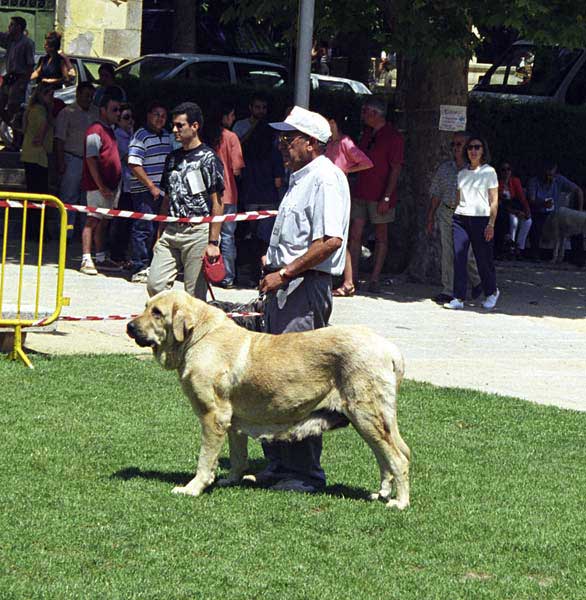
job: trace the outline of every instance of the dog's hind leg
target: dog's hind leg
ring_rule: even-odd
[[[382,412],[375,414],[369,414],[357,411],[349,415],[351,422],[372,450],[379,464],[381,476],[380,492],[372,497],[388,498],[390,494],[393,480],[396,482],[397,498],[388,500],[387,507],[395,507],[401,510],[409,506],[409,457],[410,451],[403,441],[406,453],[399,446],[393,435],[393,427],[388,424]]]
[[[218,481],[217,486],[228,486],[233,485],[239,482],[245,472],[248,468],[248,454],[247,449],[248,435],[230,429],[228,432],[230,457],[230,470],[227,477]]]
[[[200,417],[201,428],[202,432],[202,439],[196,474],[196,476],[185,486],[177,486],[171,491],[176,494],[182,494],[195,496],[199,496],[207,487],[213,483],[219,456],[226,434],[226,429],[219,414],[211,410],[210,412]]]

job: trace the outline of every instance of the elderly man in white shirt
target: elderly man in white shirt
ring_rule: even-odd
[[[342,275],[344,266],[350,214],[350,195],[347,179],[343,172],[323,155],[331,131],[327,120],[321,115],[296,106],[283,122],[270,124],[280,132],[280,146],[286,165],[292,172],[288,190],[283,199],[277,215],[264,265],[265,275],[260,284],[260,291],[267,294],[265,317],[267,332],[275,334],[311,330],[327,326],[332,308],[332,275]],[[320,464],[322,444],[321,436],[315,436],[296,442],[282,442],[264,443],[263,448],[269,463],[265,470],[250,478],[257,483],[271,485],[275,490],[306,492],[310,493],[323,489],[326,483],[325,474]]]

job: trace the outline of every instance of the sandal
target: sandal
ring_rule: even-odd
[[[356,289],[353,284],[348,285],[344,284],[332,292],[332,295],[336,297],[350,297],[354,296]]]

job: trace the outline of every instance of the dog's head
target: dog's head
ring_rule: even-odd
[[[182,349],[186,342],[200,339],[210,330],[226,318],[223,313],[194,298],[182,291],[165,291],[156,295],[147,302],[144,312],[129,322],[127,326],[127,333],[140,347],[151,347],[154,355],[165,369],[174,369],[178,367]]]

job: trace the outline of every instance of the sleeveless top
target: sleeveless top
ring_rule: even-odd
[[[61,55],[57,54],[54,58],[47,55],[41,57],[37,66],[41,65],[41,72],[40,70],[39,80],[48,79],[62,79],[62,66],[63,59]]]

